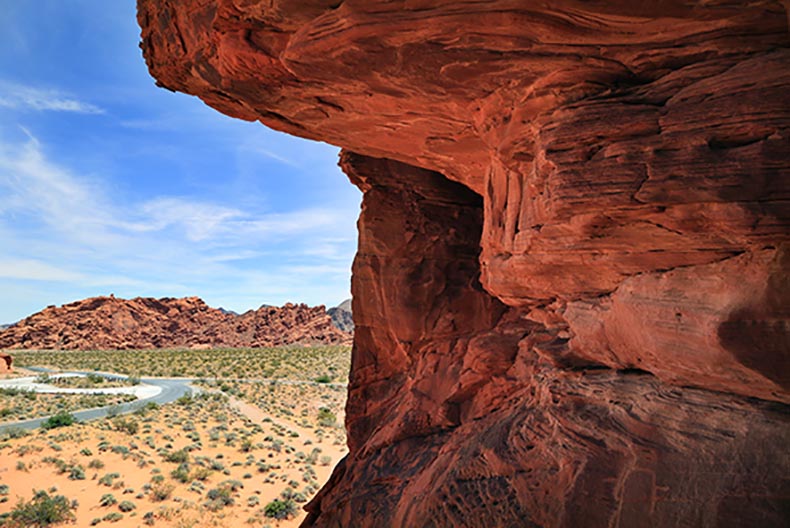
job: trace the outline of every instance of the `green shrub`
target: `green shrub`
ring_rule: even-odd
[[[231,505],[235,502],[232,496],[232,489],[230,486],[223,485],[210,490],[207,494],[208,501],[206,505],[210,510],[215,511],[220,509],[227,505]]]
[[[163,457],[167,462],[180,463],[186,463],[189,459],[189,455],[187,451],[183,449],[168,453]]]
[[[66,411],[61,411],[56,414],[50,417],[42,423],[41,428],[48,430],[60,427],[68,426],[72,425],[75,421],[74,416],[70,413]]]
[[[318,414],[318,421],[319,425],[326,427],[333,426],[336,421],[336,417],[329,408],[325,407],[320,407]]]
[[[331,377],[325,374],[317,377],[314,381],[322,384],[329,383],[332,381]]]
[[[80,465],[74,465],[70,467],[68,478],[71,480],[85,480],[85,473],[83,467]]]
[[[92,384],[101,384],[105,382],[105,378],[103,376],[93,373],[89,373],[86,377],[88,381]]]
[[[266,505],[264,509],[264,513],[266,517],[277,519],[279,520],[288,519],[294,516],[296,512],[296,504],[291,500],[285,500],[283,501],[276,499]]]
[[[182,483],[186,483],[190,481],[189,468],[188,464],[185,462],[180,464],[176,469],[171,472],[171,477],[178,481]]]
[[[20,500],[15,509],[10,512],[6,526],[13,527],[45,527],[75,519],[70,501],[62,495],[51,496],[45,491],[35,491],[32,501],[26,502]]]
[[[101,495],[100,501],[100,505],[105,507],[110,506],[117,504],[117,500],[114,496],[113,494],[108,494]]]
[[[126,500],[120,503],[118,507],[120,511],[125,513],[134,510],[136,507],[134,503],[130,501]]]

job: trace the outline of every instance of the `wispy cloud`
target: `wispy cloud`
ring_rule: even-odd
[[[20,143],[4,143],[0,136],[0,244],[5,254],[0,256],[0,279],[41,281],[42,285],[58,283],[73,289],[132,295],[172,295],[199,294],[241,311],[257,303],[278,303],[291,300],[317,303],[347,297],[349,268],[354,249],[353,227],[357,211],[314,207],[278,212],[252,210],[185,196],[160,196],[133,203],[118,199],[98,176],[88,177],[53,161],[40,141],[31,134]]]
[[[43,89],[4,81],[0,81],[0,107],[22,110],[67,112],[90,114],[103,114],[104,110],[97,106],[80,100],[70,95],[54,89]]]
[[[41,261],[32,259],[20,259],[2,258],[0,261],[0,277],[9,279],[22,280],[57,281],[70,281],[81,280],[85,278],[83,274],[74,272],[56,267]]]

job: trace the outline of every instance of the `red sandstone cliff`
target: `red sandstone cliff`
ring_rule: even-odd
[[[122,299],[110,296],[92,298],[67,304],[61,307],[50,307],[26,318],[0,333],[0,349],[138,349],[198,346],[207,347],[264,347],[297,343],[310,344],[341,344],[350,342],[352,336],[335,328],[323,306],[309,307],[303,304],[287,304],[282,307],[262,307],[237,316],[210,307],[197,297],[155,299],[149,298]]]
[[[347,417],[350,453],[309,508],[306,526],[540,526],[544,527],[787,526],[790,515],[790,412],[790,40],[787,11],[780,1],[519,1],[457,2],[353,0],[137,0],[143,51],[152,74],[164,88],[192,93],[223,113],[345,148],[340,165],[364,194],[353,281],[355,333]]]

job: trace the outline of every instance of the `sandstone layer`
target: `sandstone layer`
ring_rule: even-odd
[[[26,318],[0,333],[0,349],[50,349],[73,350],[140,349],[183,347],[262,347],[295,344],[343,344],[351,342],[351,335],[336,328],[323,306],[312,307],[302,304],[287,304],[280,308],[267,306],[238,315],[208,306],[198,297],[179,298],[138,298],[127,300],[112,296],[85,299],[58,307],[52,306]]]
[[[346,422],[350,452],[309,508],[308,526],[540,526],[544,527],[785,526],[790,522],[790,412],[790,37],[785,4],[768,0],[545,2],[505,0],[455,2],[356,0],[137,0],[143,53],[160,86],[193,94],[223,113],[343,147],[341,167],[364,193],[352,287],[355,333]]]

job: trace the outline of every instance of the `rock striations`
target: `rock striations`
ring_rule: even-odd
[[[161,86],[195,95],[223,113],[343,147],[341,167],[364,193],[352,287],[355,333],[346,421],[350,452],[309,508],[305,526],[484,527],[552,527],[787,526],[790,521],[790,246],[790,40],[786,3],[769,0],[659,1],[506,0],[445,2],[425,0],[137,0],[143,52],[151,72]]]
[[[342,344],[351,342],[351,335],[335,327],[323,306],[309,307],[303,304],[287,304],[280,308],[266,306],[238,315],[210,307],[197,297],[180,298],[138,298],[127,300],[112,296],[91,298],[57,307],[53,306],[26,318],[0,333],[0,349],[57,349],[68,350],[101,349],[140,349],[182,347],[261,347],[294,344]]]

